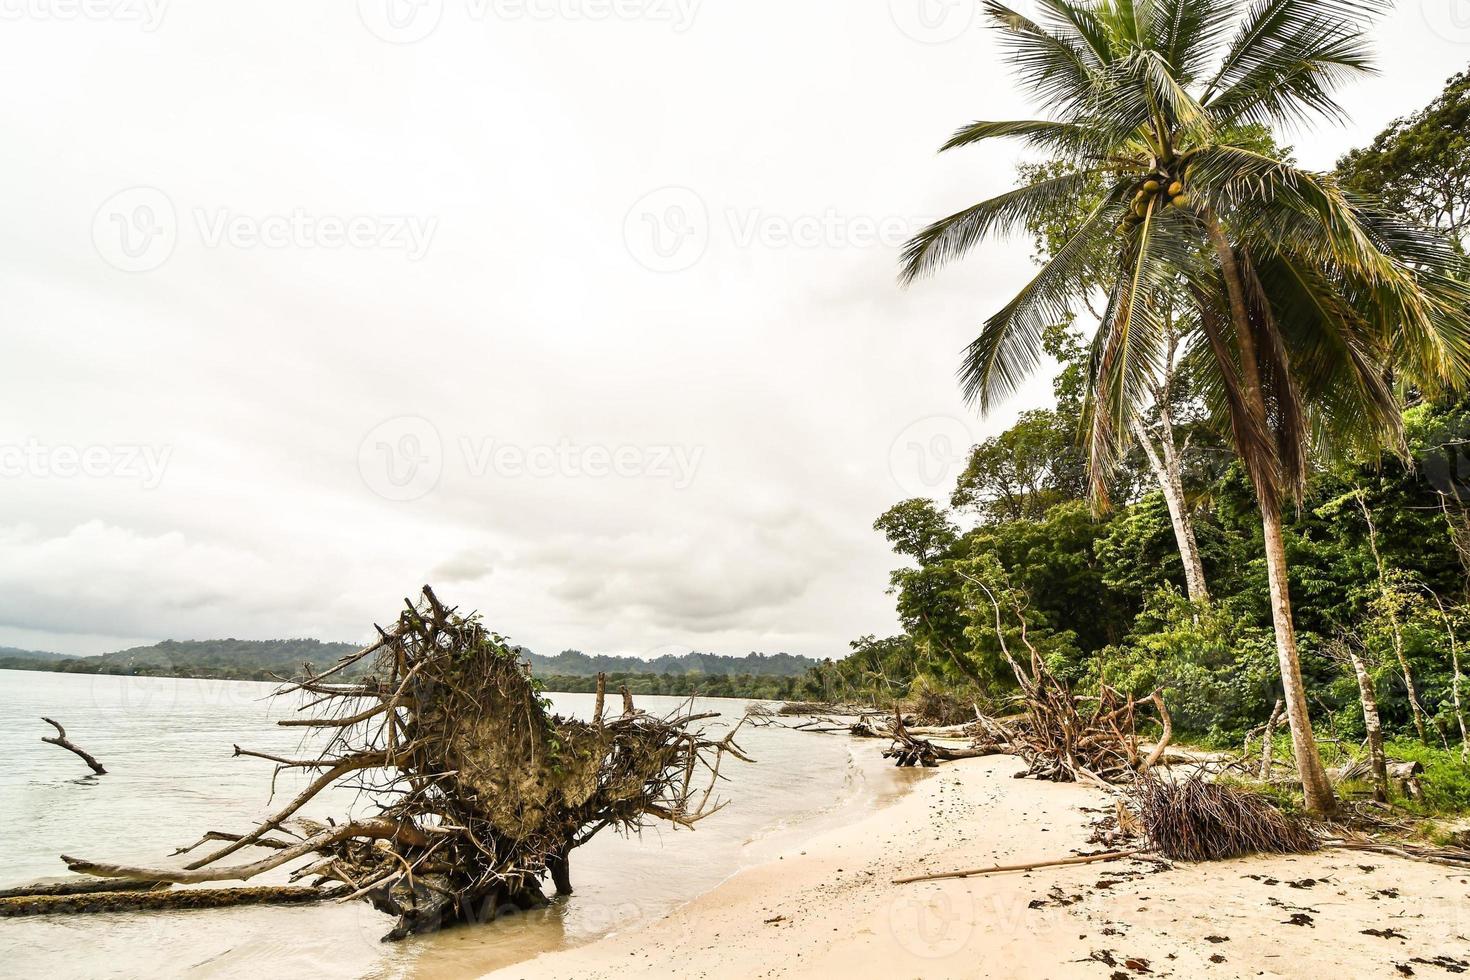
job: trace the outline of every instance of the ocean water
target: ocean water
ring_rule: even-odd
[[[362,903],[0,919],[0,975],[60,977],[470,977],[550,950],[589,941],[661,916],[804,835],[853,818],[901,791],[916,773],[889,768],[879,757],[880,743],[746,725],[737,739],[756,764],[725,763],[720,794],[730,805],[690,830],[657,825],[630,839],[606,831],[572,855],[574,895],[532,912],[391,944],[378,941],[393,921]],[[303,749],[301,730],[277,727],[274,721],[294,714],[295,703],[271,698],[272,683],[0,671],[0,887],[68,874],[58,855],[149,865],[169,864],[173,849],[193,843],[208,829],[239,833],[295,795],[303,783],[302,773],[283,773],[271,787],[271,763],[233,755],[233,745],[293,757]],[[373,811],[369,800],[343,790],[317,797],[301,814],[319,819]],[[110,772],[96,778],[78,758],[39,739],[54,734],[42,715],[60,720],[72,741],[98,758]],[[713,733],[739,719],[748,701],[700,698],[695,709],[722,712],[709,726]],[[568,715],[590,714],[593,695],[553,694],[555,711]],[[638,707],[659,713],[676,710],[681,698],[639,697]],[[284,880],[284,871],[254,879],[253,884]]]

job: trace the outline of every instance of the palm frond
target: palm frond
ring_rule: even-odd
[[[1011,62],[1018,69],[1017,76],[1038,104],[1047,106],[1055,114],[1064,116],[1084,108],[1095,94],[1098,86],[1094,63],[1090,63],[1083,44],[1076,39],[1058,36],[1046,30],[1040,25],[996,0],[983,0],[983,10],[991,25],[1000,31]]]
[[[1040,11],[1043,22],[1050,28],[1052,33],[1068,38],[1083,53],[1085,61],[1094,69],[1102,68],[1113,61],[1117,55],[1110,35],[1106,27],[1088,6],[1068,0],[1037,0],[1036,5]]]
[[[1087,173],[1069,173],[1041,180],[982,202],[930,224],[906,244],[902,257],[900,280],[906,283],[962,256],[984,237],[1010,230],[1059,202],[1074,198],[1085,190],[1088,178]]]
[[[1277,123],[1296,124],[1318,117],[1341,122],[1347,115],[1332,96],[1333,89],[1374,68],[1366,36],[1354,26],[1325,19],[1304,24],[1296,33],[1282,39],[1271,56],[1255,63],[1205,101],[1220,125],[1243,123],[1273,124]]]
[[[1041,361],[1043,335],[1048,326],[1065,318],[1069,312],[1068,302],[1096,287],[1091,270],[1091,257],[1125,209],[1130,182],[1121,182],[1110,189],[1077,231],[1015,298],[985,323],[978,338],[965,349],[959,374],[963,394],[968,401],[978,401],[982,411],[988,411],[994,403],[1010,395]]]
[[[1280,256],[1262,260],[1256,268],[1264,293],[1269,295],[1283,344],[1290,353],[1295,379],[1304,403],[1310,406],[1311,452],[1320,456],[1332,456],[1347,451],[1385,445],[1402,450],[1403,442],[1399,404],[1390,379],[1391,350],[1334,285],[1308,264]]]
[[[1152,31],[1160,52],[1181,84],[1187,86],[1193,83],[1209,61],[1232,22],[1236,6],[1234,0],[1173,0],[1166,3],[1155,3],[1153,11],[1154,24]]]
[[[1265,66],[1282,64],[1283,46],[1299,45],[1304,37],[1309,37],[1313,29],[1324,24],[1359,25],[1392,10],[1393,0],[1255,0],[1245,11],[1215,75],[1206,87],[1202,102],[1209,104],[1216,93],[1228,89]]]
[[[1099,153],[1107,150],[1107,143],[1103,134],[1087,124],[1040,120],[1013,120],[1009,121],[975,121],[957,130],[941,148],[941,152],[972,145],[986,140],[1011,137],[1020,138],[1030,147],[1072,156],[1090,152]]]

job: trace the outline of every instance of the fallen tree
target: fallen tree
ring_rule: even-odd
[[[1027,771],[1019,775],[1054,781],[1086,781],[1100,784],[1129,783],[1164,762],[1173,734],[1172,719],[1160,691],[1135,699],[1103,683],[1096,697],[1077,696],[1067,684],[1055,676],[1029,638],[1023,593],[1008,589],[1001,595],[981,580],[962,574],[987,600],[993,611],[993,629],[1001,655],[1010,667],[1019,688],[1017,700],[1023,714],[1005,721],[988,718],[978,709],[973,748],[1021,756],[1028,764]],[[1005,619],[1013,615],[1028,658],[1024,664],[1015,657],[1006,638]],[[1142,719],[1156,721],[1162,732],[1146,755],[1137,728]]]
[[[600,678],[595,713],[589,721],[554,716],[515,650],[473,615],[461,616],[426,587],[376,642],[277,694],[304,696],[303,716],[278,723],[317,732],[323,742],[316,756],[296,760],[236,748],[236,755],[272,760],[277,771],[298,769],[317,774],[302,792],[251,830],[241,834],[210,832],[180,854],[214,841],[223,843],[179,869],[138,867],[62,855],[74,873],[134,882],[193,883],[246,880],[300,860],[290,881],[310,880],[313,891],[329,883],[346,899],[364,899],[398,919],[387,940],[459,922],[483,922],[508,909],[527,909],[547,902],[543,884],[548,877],[559,894],[571,893],[570,853],[607,827],[633,833],[653,820],[688,827],[724,806],[713,795],[726,754],[749,761],[733,740],[740,725],[716,741],[698,724],[717,715],[684,709],[662,719],[637,710],[625,691],[621,716],[604,718],[604,683]],[[378,805],[375,817],[323,824],[297,817],[303,806],[331,786],[360,788]],[[344,684],[338,675],[369,657],[373,667],[366,679]],[[271,852],[257,860],[228,864],[224,860],[252,846]],[[161,901],[153,891],[138,893],[139,908]]]

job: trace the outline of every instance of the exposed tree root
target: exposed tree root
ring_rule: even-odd
[[[209,832],[180,854],[214,841],[220,845],[182,867],[148,868],[63,856],[70,869],[81,873],[125,881],[191,883],[247,879],[302,859],[291,880],[310,879],[314,888],[280,893],[297,902],[345,892],[399,918],[386,940],[456,922],[484,922],[508,908],[529,908],[546,902],[541,882],[549,876],[559,893],[571,892],[569,853],[607,827],[634,833],[652,820],[687,828],[724,805],[713,797],[725,755],[749,761],[732,740],[740,725],[720,739],[707,737],[698,723],[717,716],[686,707],[663,719],[638,710],[625,689],[621,717],[604,719],[605,682],[599,678],[596,712],[590,722],[553,716],[513,647],[483,626],[476,615],[460,616],[425,587],[418,603],[407,602],[396,624],[371,645],[277,694],[311,694],[300,710],[311,713],[279,723],[318,732],[322,743],[318,755],[296,760],[236,749],[236,754],[318,773],[300,794],[245,834]],[[378,806],[378,816],[325,825],[299,818],[301,808],[331,786],[362,789]],[[356,684],[327,680],[371,656],[372,676]],[[200,890],[132,893],[145,902],[189,902]],[[249,846],[273,851],[253,861],[223,862]],[[316,886],[337,881],[343,888],[323,894]],[[256,890],[228,889],[239,897]]]

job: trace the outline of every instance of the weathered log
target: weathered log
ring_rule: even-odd
[[[1142,853],[1142,849],[1131,849],[1119,851],[1011,865],[1003,865],[906,877],[893,880],[892,884],[904,884],[913,882],[987,875],[990,874],[1033,870],[1043,868],[1087,864],[1119,860]]]
[[[68,740],[65,730],[61,724],[50,718],[43,717],[42,720],[54,727],[59,735],[52,737],[43,736],[41,740],[46,743],[59,746],[79,756],[93,771],[97,775],[102,775],[108,772],[97,759]]]
[[[290,886],[270,886],[185,889],[120,887],[113,881],[112,890],[69,894],[22,896],[0,898],[0,917],[140,911],[170,911],[208,909],[246,905],[311,903],[342,897],[347,890],[341,887],[330,889]]]
[[[143,891],[168,887],[164,884],[141,881],[120,881],[109,879],[99,879],[88,876],[79,876],[69,879],[40,882],[31,885],[0,889],[0,899],[76,895],[110,891]]]

